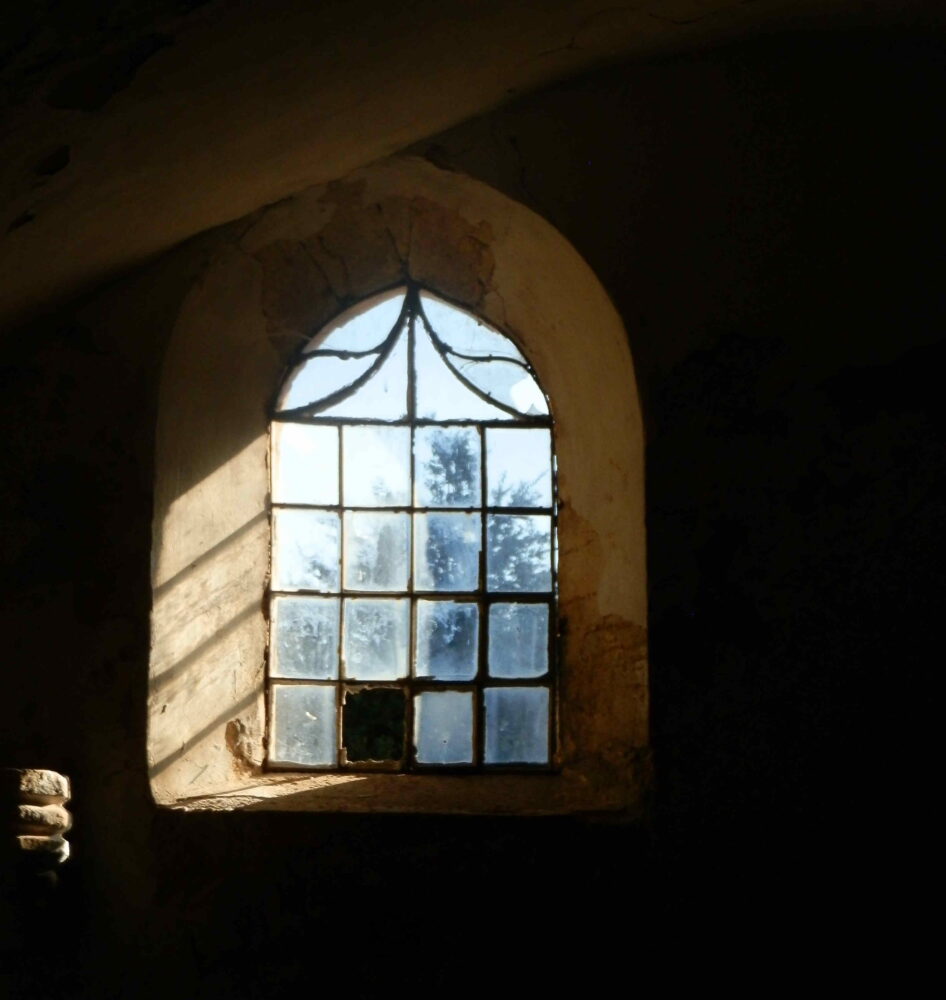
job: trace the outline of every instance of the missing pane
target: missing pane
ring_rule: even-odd
[[[368,688],[357,690],[350,690],[346,693],[343,708],[343,748],[347,762],[399,762],[404,757],[405,716],[405,699],[402,690],[391,688]]]

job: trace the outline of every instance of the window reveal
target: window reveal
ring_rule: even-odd
[[[554,757],[556,586],[554,454],[549,406],[526,359],[506,336],[430,293],[412,286],[384,294],[343,316],[309,343],[282,386],[271,425],[272,517],[269,676],[269,762],[276,767],[404,771],[548,768]]]

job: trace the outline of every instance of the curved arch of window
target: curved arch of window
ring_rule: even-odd
[[[308,342],[280,389],[271,421],[272,556],[269,670],[269,761],[272,767],[409,771],[547,769],[555,757],[556,516],[555,467],[550,409],[530,364],[508,337],[430,292],[409,284],[382,294],[345,313]]]

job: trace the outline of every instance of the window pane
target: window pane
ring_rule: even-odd
[[[474,427],[448,426],[444,427],[419,427],[415,433],[415,496],[417,506],[448,507],[479,507],[481,490],[480,455],[481,450],[479,434]]]
[[[349,512],[345,512],[345,587],[352,590],[375,591],[403,591],[407,589],[409,554],[410,515],[403,513]]]
[[[333,357],[315,356],[304,361],[293,371],[281,396],[278,405],[280,411],[318,404],[320,400],[351,385],[369,369],[376,358],[372,355],[364,357],[343,359]]]
[[[336,513],[299,509],[279,509],[273,511],[274,544],[273,549],[273,590],[313,590],[325,592],[337,592],[339,588],[339,517]]]
[[[271,759],[279,762],[309,766],[334,766],[337,760],[336,733],[335,687],[327,685],[274,685],[272,689],[273,697],[273,727]]]
[[[273,468],[272,499],[278,503],[298,503],[318,505],[333,505],[338,503],[338,430],[332,427],[292,423],[273,422],[272,459]]]
[[[543,415],[548,413],[548,405],[538,385],[531,374],[520,365],[502,360],[474,361],[467,359],[451,358],[461,374],[482,392],[505,405],[525,415]]]
[[[473,763],[473,697],[471,692],[444,692],[424,692],[415,697],[414,735],[417,762],[427,764],[454,764]]]
[[[407,336],[403,331],[399,336],[396,346],[378,371],[362,386],[351,395],[321,412],[319,415],[360,419],[396,420],[405,418],[407,409]]]
[[[543,676],[548,670],[549,619],[549,609],[547,604],[514,604],[498,603],[491,606],[489,616],[489,672],[491,676],[502,678],[526,678]]]
[[[439,680],[469,680],[475,676],[477,667],[478,630],[478,607],[471,603],[455,603],[451,601],[418,601],[415,664],[415,676],[433,678]]]
[[[421,419],[449,420],[468,419],[473,420],[490,419],[513,420],[509,414],[484,400],[460,382],[439,355],[419,320],[416,324],[415,351],[415,363],[417,375],[416,396],[416,414]]]
[[[338,598],[276,596],[271,603],[271,646],[270,675],[276,677],[293,677],[315,679],[335,679],[338,675],[339,604]]]
[[[519,428],[488,428],[486,432],[487,466],[487,487],[490,506],[552,506],[551,449],[550,431],[545,429]]]
[[[485,693],[485,762],[494,764],[517,763],[548,763],[548,690],[544,688],[510,688],[486,688]]]
[[[350,679],[365,680],[393,680],[407,676],[409,633],[409,601],[405,599],[349,599],[344,602],[344,629],[343,648],[345,676]]]
[[[473,591],[477,589],[479,560],[481,545],[481,519],[479,514],[443,513],[441,514],[415,514],[414,563],[414,584],[416,589],[440,591]]]
[[[548,592],[551,588],[551,517],[547,515],[489,515],[487,519],[487,556],[488,590],[495,591]]]
[[[410,427],[366,426],[344,427],[342,436],[343,462],[344,504],[351,506],[407,506],[410,502]]]
[[[510,339],[489,327],[472,315],[425,292],[421,292],[420,296],[425,313],[436,333],[452,349],[461,353],[482,356],[500,357],[524,361],[523,356]]]
[[[326,332],[312,343],[312,350],[330,349],[360,352],[379,347],[385,340],[398,320],[404,300],[404,289],[394,292],[385,292],[362,302],[356,315],[346,313],[342,320],[327,328]]]

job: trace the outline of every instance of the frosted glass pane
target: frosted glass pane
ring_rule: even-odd
[[[487,489],[490,506],[552,506],[551,449],[550,431],[545,429],[517,428],[488,428],[486,432],[487,472]]]
[[[419,321],[416,325],[415,349],[416,383],[416,412],[418,417],[424,419],[448,420],[467,419],[474,420],[485,419],[514,420],[511,415],[485,401],[461,383],[445,364],[437,352]]]
[[[393,292],[386,292],[365,301],[353,310],[345,313],[310,346],[312,351],[328,349],[354,351],[364,351],[380,346],[394,327],[402,308],[405,292],[401,289]]]
[[[327,592],[337,592],[339,588],[339,518],[337,513],[297,509],[278,509],[273,511],[273,590],[296,590],[303,589]]]
[[[541,390],[532,375],[520,365],[510,362],[495,360],[487,361],[476,361],[452,357],[453,362],[462,375],[490,397],[526,415],[544,415],[548,413],[548,405]]]
[[[487,517],[487,559],[488,589],[494,591],[545,592],[551,590],[551,517],[547,515],[497,515]]]
[[[461,426],[421,427],[415,430],[415,501],[418,506],[451,507],[474,507],[480,505],[481,485],[480,459],[481,451],[479,434],[475,428]]]
[[[376,360],[375,354],[364,357],[345,359],[315,356],[301,363],[291,374],[287,381],[278,401],[278,411],[315,404],[330,395],[350,385],[366,372]]]
[[[338,675],[339,604],[338,598],[275,596],[271,605],[271,626],[270,675],[276,677],[293,677],[313,679],[335,679]]]
[[[481,545],[481,522],[479,514],[448,513],[432,514],[415,514],[414,563],[414,585],[417,590],[455,591],[473,591],[477,589],[479,560]]]
[[[491,606],[489,614],[489,672],[491,676],[502,678],[526,678],[543,676],[548,670],[549,611],[547,604],[514,604],[498,603]]]
[[[342,438],[344,504],[351,506],[407,506],[410,502],[411,457],[410,452],[410,427],[367,426],[344,427]]]
[[[294,685],[274,685],[272,689],[273,701],[273,729],[271,759],[278,762],[308,766],[334,766],[337,760],[336,737],[336,695],[334,686]]]
[[[406,415],[407,403],[407,337],[405,332],[401,332],[396,345],[379,370],[362,386],[350,396],[320,412],[320,416],[391,420],[403,419]],[[371,355],[371,363],[377,356]]]
[[[423,308],[431,325],[440,338],[454,350],[466,354],[510,358],[523,361],[523,356],[509,338],[487,326],[474,316],[423,291],[420,296]]]
[[[478,626],[478,608],[475,604],[444,601],[422,601],[417,601],[415,672],[417,676],[445,680],[469,680],[475,676],[477,668]]]
[[[485,693],[485,762],[495,764],[518,763],[548,763],[548,718],[549,698],[547,688],[510,688],[486,688]]]
[[[414,735],[417,762],[427,764],[454,764],[473,763],[473,698],[470,692],[446,692],[424,692],[415,697]]]
[[[348,599],[344,603],[344,636],[343,643],[345,676],[350,679],[367,680],[392,680],[407,676],[409,633],[409,601],[404,599],[365,599]]]
[[[278,503],[300,503],[318,505],[333,505],[338,503],[338,428],[294,423],[274,422],[272,426],[272,453],[273,473],[272,500]]]
[[[345,557],[344,582],[347,589],[367,591],[406,591],[408,578],[410,514],[402,513],[349,512],[345,512]]]

